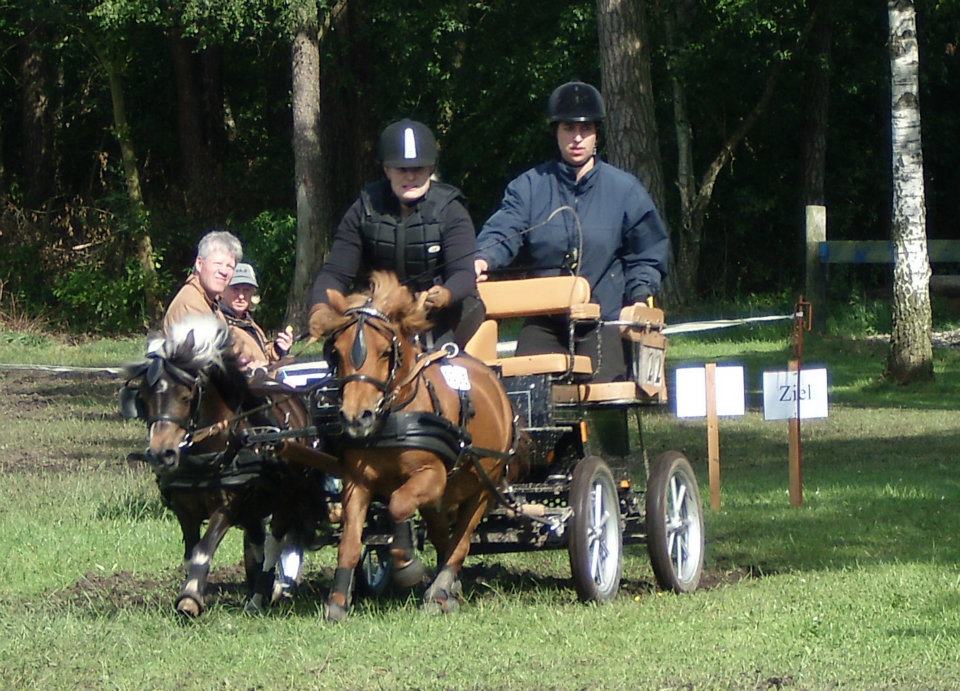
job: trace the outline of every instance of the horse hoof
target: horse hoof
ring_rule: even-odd
[[[267,610],[263,605],[263,596],[258,593],[251,597],[245,604],[244,609],[244,613],[248,615],[257,615],[262,614]]]
[[[410,589],[422,584],[427,575],[426,569],[421,561],[415,558],[405,565],[400,567],[395,567],[393,571],[393,581],[396,586],[403,589]]]
[[[324,611],[324,620],[331,623],[338,623],[346,619],[348,612],[347,608],[337,604],[329,602],[325,604]]]
[[[452,614],[459,610],[460,605],[459,600],[455,597],[449,596],[428,600],[422,605],[421,610],[428,615],[441,615]]]
[[[176,604],[176,611],[184,617],[193,618],[199,617],[202,612],[203,608],[200,602],[193,597],[188,595],[185,595],[180,597]]]

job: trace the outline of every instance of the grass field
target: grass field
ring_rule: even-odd
[[[0,687],[9,688],[684,688],[960,687],[960,479],[956,459],[960,444],[960,353],[937,350],[937,382],[905,390],[880,383],[885,346],[833,338],[808,341],[807,361],[826,364],[831,376],[831,417],[804,424],[806,501],[802,509],[788,506],[786,423],[764,422],[758,410],[760,371],[783,366],[790,350],[781,328],[674,341],[671,362],[741,362],[747,369],[751,411],[743,418],[720,422],[724,506],[719,513],[707,509],[707,569],[704,589],[685,597],[658,593],[643,546],[629,547],[620,598],[604,607],[577,604],[563,552],[468,559],[465,604],[457,615],[439,618],[422,615],[413,596],[360,602],[351,618],[339,626],[324,625],[318,609],[332,578],[333,550],[310,554],[304,586],[295,602],[262,617],[244,616],[239,534],[231,534],[215,561],[208,612],[197,622],[179,622],[172,607],[180,580],[179,530],[160,504],[150,471],[126,465],[126,454],[144,444],[143,425],[122,422],[115,412],[115,382],[109,376],[0,371],[0,546],[9,557],[0,563]],[[103,365],[134,359],[142,346],[135,341],[75,346],[56,343],[25,345],[0,339],[0,360]],[[666,408],[646,415],[644,432],[651,452],[675,447],[691,457],[706,496],[705,422],[680,421]]]

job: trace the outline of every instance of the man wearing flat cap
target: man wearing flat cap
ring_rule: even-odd
[[[257,279],[253,267],[246,263],[238,263],[229,283],[222,293],[221,308],[228,324],[233,338],[234,349],[242,364],[251,369],[255,369],[280,360],[289,350],[292,344],[292,334],[289,330],[280,332],[273,341],[268,341],[264,332],[255,321],[250,313],[251,306],[259,302]]]

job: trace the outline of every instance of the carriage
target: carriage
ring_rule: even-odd
[[[524,442],[515,449],[516,461],[525,467],[518,481],[488,484],[495,501],[470,538],[470,555],[554,549],[567,549],[576,592],[582,601],[604,602],[617,596],[622,571],[623,545],[645,542],[657,583],[661,589],[682,593],[697,589],[705,557],[703,516],[697,480],[686,457],[672,450],[649,459],[643,446],[642,409],[666,402],[664,318],[662,310],[639,304],[623,309],[617,324],[633,352],[631,380],[606,383],[589,383],[594,366],[588,357],[574,354],[573,339],[576,325],[600,321],[599,306],[589,302],[589,285],[583,277],[561,276],[480,283],[479,288],[488,317],[464,350],[496,371],[512,405]],[[563,315],[570,319],[570,352],[517,357],[498,352],[500,329],[504,320],[537,315]],[[389,520],[376,510],[369,512],[358,582],[368,591],[378,592],[388,581],[390,562],[388,548],[394,538]],[[339,436],[340,382],[321,369],[318,382],[300,379],[319,435]],[[642,459],[647,482],[642,490],[635,488],[627,466],[627,458]],[[281,372],[280,380],[303,376],[303,366]],[[628,427],[631,417],[637,426],[633,449]],[[425,530],[417,529],[418,543],[422,548]]]
[[[164,498],[181,522],[188,570],[176,609],[192,617],[204,609],[204,587],[213,554],[229,525],[243,526],[248,585],[256,608],[276,591],[273,570],[285,544],[304,544],[316,526],[325,524],[326,543],[338,543],[338,563],[324,615],[331,621],[347,616],[355,582],[366,592],[378,593],[391,581],[406,588],[430,579],[415,553],[428,536],[438,552],[438,573],[424,594],[424,606],[452,612],[460,598],[459,574],[466,555],[566,548],[578,597],[600,603],[617,596],[625,544],[645,541],[659,587],[681,593],[697,588],[704,559],[703,515],[696,478],[686,458],[672,450],[648,460],[642,438],[641,409],[665,402],[663,311],[642,304],[625,308],[616,324],[633,350],[631,380],[606,383],[591,382],[595,362],[574,352],[576,327],[600,322],[599,306],[589,302],[589,286],[583,277],[566,276],[481,283],[480,290],[488,318],[466,346],[467,358],[450,345],[425,352],[414,341],[427,323],[425,310],[393,274],[374,274],[370,292],[337,297],[310,318],[326,324],[325,363],[304,363],[280,370],[275,378],[253,385],[241,372],[224,325],[210,316],[175,325],[173,333],[152,345],[146,361],[129,368],[121,399],[129,415],[145,418],[151,433],[147,452]],[[569,318],[569,352],[513,357],[497,351],[502,320],[535,315],[562,315]],[[647,478],[642,492],[634,488],[626,457],[642,458]],[[635,453],[629,451],[628,417],[637,422]],[[339,497],[324,481],[338,475],[345,479]],[[340,520],[320,515],[342,499]],[[272,512],[273,520],[265,533],[263,519]],[[200,523],[209,523],[201,539]]]

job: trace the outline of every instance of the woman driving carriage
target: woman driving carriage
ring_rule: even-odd
[[[463,347],[484,320],[484,309],[477,293],[473,262],[476,245],[474,226],[465,207],[463,194],[456,188],[433,179],[437,158],[437,145],[431,130],[421,122],[405,119],[388,125],[380,135],[378,150],[385,177],[364,187],[359,197],[345,214],[336,232],[331,250],[313,285],[310,302],[313,307],[328,301],[327,290],[334,289],[342,293],[357,285],[365,285],[370,272],[377,270],[393,270],[401,281],[413,289],[428,308],[434,325],[432,332],[435,345],[451,341]]]
[[[559,148],[559,157],[528,170],[509,183],[498,211],[485,223],[478,238],[479,252],[474,266],[479,280],[486,280],[486,271],[508,267],[524,249],[537,276],[575,273],[589,280],[592,300],[600,305],[602,320],[616,320],[624,304],[642,302],[659,291],[662,278],[666,273],[669,244],[668,234],[648,192],[634,176],[601,160],[597,154],[597,139],[606,112],[601,94],[591,85],[574,81],[561,85],[551,93],[546,112]],[[526,320],[518,337],[516,356],[553,352],[567,352],[567,322],[561,317],[534,317]],[[601,328],[602,356],[594,381],[601,382],[625,378],[626,360],[617,325]],[[598,329],[584,326],[578,335],[577,352],[598,361]]]

